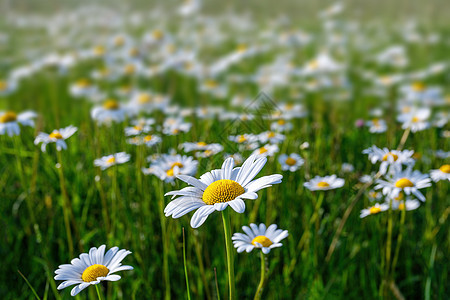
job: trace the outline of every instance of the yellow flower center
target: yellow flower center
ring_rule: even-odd
[[[268,247],[274,243],[268,238],[266,236],[260,235],[261,236],[257,236],[252,240],[251,244],[252,243],[255,247],[257,242],[258,243],[262,245],[264,247]]]
[[[131,74],[135,72],[136,68],[135,66],[131,64],[127,64],[125,67],[124,72],[127,74]]]
[[[402,178],[398,180],[397,180],[395,184],[395,187],[399,188],[414,187],[414,184],[407,178]]]
[[[445,173],[450,173],[450,165],[448,164],[442,166],[438,169],[442,172]]]
[[[295,165],[297,161],[293,158],[289,157],[288,157],[285,162],[287,165],[291,166]]]
[[[416,82],[412,84],[412,87],[413,91],[417,92],[421,92],[421,91],[425,90],[425,84],[421,82]]]
[[[404,203],[400,203],[398,207],[399,210],[405,210],[405,204]]]
[[[152,135],[148,135],[144,137],[144,141],[147,142],[151,141],[153,139]]]
[[[172,164],[171,167],[173,169],[175,167],[183,168],[185,166],[183,164],[179,162],[176,162]]]
[[[273,132],[269,132],[268,134],[268,138],[272,138],[275,137],[275,133]]]
[[[82,274],[82,280],[85,282],[89,282],[96,281],[98,277],[105,277],[108,275],[109,271],[105,266],[98,264],[94,264],[85,269],[83,273]]]
[[[106,101],[105,101],[103,105],[104,108],[108,110],[115,110],[119,109],[119,103],[115,100],[111,99]]]
[[[114,156],[110,158],[105,161],[109,164],[111,164],[115,163],[116,160]]]
[[[227,179],[223,179],[214,182],[207,187],[203,194],[202,199],[206,204],[211,205],[218,203],[224,203],[235,199],[239,196],[245,193],[245,189],[241,185],[235,181]]]
[[[141,127],[143,126],[137,125],[132,128],[138,131],[140,131],[144,128]]]
[[[419,122],[420,121],[418,117],[414,116],[412,119],[412,122],[415,123]]]
[[[172,167],[171,169],[167,170],[166,173],[169,177],[173,177],[174,175],[174,171]]]
[[[99,45],[100,46],[96,46],[93,50],[94,54],[97,55],[103,55],[105,53],[105,49],[104,47]]]
[[[138,101],[140,104],[149,103],[151,100],[151,96],[149,94],[145,93],[144,94],[140,94],[138,97]]]
[[[152,36],[153,34],[153,37],[157,40],[158,40],[162,39],[164,35],[162,31],[160,30],[154,30]]]
[[[239,46],[238,44],[237,51],[240,52],[245,52],[247,50],[247,46],[244,44],[240,44]]]
[[[218,86],[218,82],[214,80],[206,80],[205,82],[205,86],[209,88],[216,88]]]
[[[208,145],[204,142],[199,142],[198,141],[197,146],[202,147],[204,147]]]
[[[285,125],[286,121],[282,119],[281,119],[276,122],[280,125]]]
[[[115,45],[118,46],[122,46],[124,44],[125,40],[123,37],[117,37],[114,42]]]
[[[78,87],[82,88],[86,88],[90,86],[90,81],[86,79],[81,79],[77,81],[76,84]]]
[[[5,112],[1,117],[0,115],[0,123],[6,123],[13,122],[17,120],[17,114],[11,111],[7,111],[9,112]]]
[[[376,214],[381,212],[381,208],[376,206],[374,206],[370,208],[369,211],[370,214]]]
[[[394,200],[399,201],[403,200],[404,198],[404,193],[402,192],[400,192],[398,196],[394,198]]]
[[[390,152],[386,154],[385,154],[382,159],[383,161],[387,161],[389,157],[393,157],[393,158],[395,162],[398,158],[398,155],[395,154],[391,152]]]
[[[53,132],[49,135],[50,138],[57,139],[61,139],[63,138],[61,134],[57,131]]]
[[[267,152],[268,152],[267,148],[263,147],[262,146],[259,150],[259,154],[263,154]]]
[[[241,135],[239,136],[237,141],[239,142],[237,143],[242,143],[246,141],[248,139],[243,135]]]
[[[8,85],[7,84],[5,81],[0,81],[0,91],[4,91],[6,90]]]
[[[324,182],[326,181],[322,181],[318,183],[317,182],[317,187],[319,187],[323,188],[331,186],[328,184],[330,183]]]

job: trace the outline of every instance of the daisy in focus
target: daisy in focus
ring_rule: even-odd
[[[290,155],[284,154],[280,155],[278,158],[279,162],[281,165],[283,171],[285,171],[289,170],[290,172],[294,172],[298,170],[304,163],[304,161],[299,155],[295,153],[291,153]]]
[[[56,289],[60,290],[73,285],[77,285],[71,290],[71,296],[75,296],[84,289],[92,285],[98,284],[102,281],[118,281],[122,277],[113,273],[126,270],[133,270],[133,266],[123,265],[121,263],[124,258],[132,252],[124,249],[120,250],[117,246],[110,249],[105,253],[106,246],[103,245],[98,248],[94,247],[90,249],[89,253],[82,253],[79,257],[72,260],[70,264],[59,265],[61,266],[55,271],[56,276],[53,278],[56,280],[64,280]]]
[[[117,153],[101,157],[102,158],[96,159],[94,161],[94,165],[101,168],[101,170],[104,170],[112,166],[122,164],[128,162],[130,159],[130,155],[124,152],[121,152]]]
[[[193,228],[197,228],[203,224],[209,215],[215,211],[222,211],[229,206],[238,213],[243,213],[245,210],[245,204],[243,199],[249,199],[253,200],[258,198],[257,191],[271,186],[275,184],[281,183],[282,175],[277,174],[266,176],[253,180],[267,162],[267,158],[252,155],[245,161],[241,167],[234,168],[234,160],[231,158],[226,159],[221,169],[213,170],[204,174],[198,179],[185,175],[178,175],[177,178],[191,185],[178,191],[173,191],[165,194],[175,197],[180,196],[168,204],[164,210],[166,217],[171,216],[174,218],[178,218],[193,210],[197,209],[191,219],[190,223]]]
[[[35,125],[33,119],[38,115],[34,112],[30,111],[26,111],[22,113],[18,114],[12,111],[8,111],[4,112],[0,112],[0,135],[8,134],[9,137],[20,134],[20,126],[19,124],[32,127]]]
[[[255,248],[259,248],[264,254],[268,254],[273,248],[281,247],[282,243],[279,242],[288,236],[288,230],[277,229],[277,225],[273,224],[266,228],[266,225],[262,223],[259,226],[253,223],[249,225],[251,227],[245,226],[241,227],[246,234],[240,233],[235,233],[232,238],[234,246],[237,250],[238,253],[245,251],[248,253],[252,251]]]
[[[338,188],[340,188],[344,185],[345,181],[344,179],[339,178],[338,179],[336,175],[330,175],[332,176],[327,176],[323,177],[317,176],[312,179],[308,182],[305,182],[304,185],[307,188],[312,191],[323,190],[330,190]]]
[[[391,177],[384,180],[378,179],[377,181],[378,185],[374,186],[376,190],[381,189],[383,194],[393,198],[399,197],[400,192],[403,192],[407,195],[414,194],[420,201],[425,201],[425,196],[418,190],[431,186],[431,180],[427,174],[423,174],[418,171],[413,171],[409,168],[404,171],[397,172]]]
[[[70,137],[79,129],[71,125],[69,127],[54,130],[49,134],[42,132],[39,133],[35,139],[34,144],[37,145],[42,142],[41,151],[45,153],[47,144],[51,143],[55,143],[57,151],[61,151],[63,149],[67,149],[67,143],[64,141]]]

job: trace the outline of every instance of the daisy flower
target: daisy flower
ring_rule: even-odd
[[[143,168],[142,170],[145,175],[152,174],[158,177],[163,181],[173,183],[177,175],[184,175],[193,176],[197,172],[198,162],[189,156],[176,154],[163,154],[153,160],[149,168]]]
[[[381,133],[386,132],[387,128],[387,125],[385,120],[379,119],[373,119],[366,122],[366,126],[370,127],[369,128],[369,132],[374,133]]]
[[[140,125],[139,124],[131,127],[127,127],[124,129],[126,137],[127,136],[135,136],[143,133],[147,133],[151,130],[151,126],[147,125],[148,124]]]
[[[361,210],[360,214],[360,218],[364,218],[370,215],[378,214],[379,213],[385,211],[389,209],[389,205],[386,203],[381,204],[377,203],[375,205],[365,209]]]
[[[12,111],[8,111],[4,112],[0,112],[0,135],[8,134],[8,136],[20,135],[20,128],[19,123],[25,126],[29,126],[33,127],[34,123],[33,119],[38,115],[36,113],[31,111],[27,111],[17,114]]]
[[[416,162],[413,157],[414,151],[410,150],[405,150],[401,151],[395,150],[390,150],[386,148],[381,149],[375,146],[373,146],[364,150],[362,154],[367,154],[370,161],[374,164],[381,161],[380,168],[380,173],[383,175],[387,173],[388,169],[392,169],[393,172],[399,169],[401,169],[401,165],[412,165]]]
[[[252,155],[245,161],[241,167],[234,168],[234,160],[231,158],[226,159],[221,168],[206,173],[198,179],[185,175],[178,175],[177,178],[193,186],[177,191],[172,191],[165,195],[180,196],[180,197],[170,202],[166,207],[164,211],[166,216],[171,216],[174,218],[178,218],[193,210],[197,209],[190,221],[192,228],[197,228],[203,224],[209,215],[215,211],[222,211],[229,206],[238,213],[243,213],[245,210],[245,204],[243,199],[251,199],[253,200],[258,198],[257,191],[271,186],[275,184],[281,183],[282,175],[277,174],[262,177],[256,180],[253,180],[267,162],[267,158]]]
[[[258,137],[261,144],[265,144],[268,143],[273,144],[277,144],[282,142],[285,140],[286,136],[282,134],[276,133],[272,131],[267,131],[259,134]]]
[[[117,281],[121,279],[120,275],[113,274],[119,271],[129,270],[133,270],[133,266],[123,265],[121,263],[124,258],[131,253],[130,251],[116,247],[111,248],[105,253],[106,246],[104,244],[98,248],[94,247],[90,249],[89,253],[82,253],[79,257],[72,260],[70,264],[60,265],[58,269],[55,272],[56,276],[53,278],[56,280],[64,280],[56,289],[60,290],[73,285],[77,285],[71,290],[71,296],[75,296],[84,289],[92,285],[98,284],[102,281]]]
[[[279,150],[279,148],[277,144],[267,144],[253,151],[252,155],[258,155],[266,157],[268,156],[271,157],[275,155]]]
[[[113,99],[109,99],[104,102],[102,106],[98,106],[94,107],[91,111],[91,117],[100,124],[109,124],[112,122],[121,122],[125,120],[126,114],[127,112],[125,108],[123,108],[119,102]]]
[[[440,181],[441,180],[445,180],[450,181],[450,165],[448,164],[444,164],[438,169],[432,170],[430,171],[430,175],[433,181],[436,182]]]
[[[425,201],[425,196],[418,190],[431,186],[430,179],[428,174],[423,174],[418,171],[413,171],[409,168],[404,171],[400,171],[393,174],[394,175],[386,180],[377,179],[378,185],[374,186],[376,190],[381,189],[383,194],[388,196],[392,198],[398,197],[399,193],[403,192],[407,195],[414,194],[420,201]]]
[[[17,83],[16,81],[11,79],[7,80],[1,80],[0,78],[0,96],[7,96],[12,93],[17,89]]]
[[[429,108],[425,107],[423,108],[419,108],[415,109],[412,111],[407,113],[401,114],[397,117],[397,120],[402,123],[402,128],[405,129],[410,128],[413,133],[419,131],[421,131],[427,129],[430,125],[430,123],[426,120],[428,120],[431,114],[431,110]]]
[[[70,87],[70,92],[73,97],[78,97],[76,98],[83,97],[88,97],[93,95],[97,93],[99,91],[98,90],[97,86],[87,79],[81,79],[73,83]]]
[[[55,143],[57,151],[61,151],[63,149],[67,149],[67,143],[64,141],[70,137],[79,129],[71,125],[69,127],[54,130],[49,134],[42,132],[39,133],[35,139],[34,144],[37,145],[42,142],[41,151],[45,153],[47,144],[51,143]]]
[[[280,119],[275,122],[271,123],[271,127],[270,125],[271,130],[279,132],[283,132],[292,130],[293,126],[294,125],[290,122],[288,122],[284,119]]]
[[[417,209],[419,206],[420,208],[420,201],[419,201],[415,199],[408,199],[404,201],[393,201],[392,208],[394,210],[404,210],[409,211]]]
[[[176,135],[182,132],[188,132],[191,128],[192,124],[188,122],[184,122],[182,118],[168,118],[164,121],[163,126],[163,130],[162,130],[165,135]]]
[[[102,171],[112,166],[122,164],[128,162],[130,159],[130,155],[124,152],[121,152],[117,153],[101,157],[102,158],[96,159],[94,161],[94,165],[100,167]]]
[[[147,135],[143,136],[139,136],[133,137],[127,140],[128,145],[129,144],[136,145],[144,145],[144,144],[148,147],[152,147],[155,145],[159,144],[162,140],[160,136],[156,135]]]
[[[250,252],[255,248],[260,248],[264,254],[268,254],[272,248],[282,247],[282,243],[279,242],[288,236],[288,230],[277,229],[277,225],[273,224],[266,228],[266,225],[262,223],[259,226],[253,223],[249,225],[251,227],[245,226],[241,227],[246,234],[240,233],[235,233],[232,238],[235,249],[236,247],[239,254],[245,250],[248,254]]]
[[[283,171],[289,170],[290,172],[294,172],[298,170],[304,163],[304,161],[299,155],[295,153],[291,153],[290,155],[284,154],[280,155],[278,158],[279,162],[281,165]]]
[[[336,175],[330,175],[332,176],[327,176],[323,177],[317,176],[312,179],[308,182],[305,182],[304,185],[307,188],[312,191],[323,190],[329,190],[339,188],[343,186],[345,182],[345,180],[337,177]]]

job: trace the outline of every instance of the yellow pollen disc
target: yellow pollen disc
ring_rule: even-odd
[[[264,147],[261,147],[259,150],[259,154],[264,154],[265,153],[269,151]]]
[[[131,74],[135,72],[136,68],[134,65],[130,64],[129,64],[125,66],[124,72],[127,74]]]
[[[399,210],[405,210],[405,204],[404,203],[400,203],[398,207]]]
[[[174,171],[172,167],[171,169],[167,170],[166,174],[170,177],[173,177],[174,175]]]
[[[96,46],[93,51],[95,53],[93,54],[99,55],[103,55],[105,52],[105,48],[102,46]]]
[[[373,198],[376,198],[378,196],[378,192],[373,191],[369,193],[369,196]]]
[[[111,99],[106,101],[105,101],[103,105],[104,108],[108,110],[115,110],[119,109],[119,103],[115,100]]]
[[[117,37],[114,42],[116,46],[120,46],[123,45],[125,41],[123,37]]]
[[[369,209],[370,214],[376,214],[381,212],[381,208],[379,207],[374,206]]]
[[[81,79],[77,81],[76,84],[76,85],[81,88],[85,88],[89,86],[90,86],[90,81],[86,79]]]
[[[49,136],[50,138],[57,139],[61,139],[63,138],[61,134],[59,132],[55,131],[56,132],[52,132]]]
[[[318,185],[316,186],[324,188],[325,187],[329,187],[330,186],[329,183],[322,181],[316,184]]]
[[[269,132],[268,134],[268,138],[272,138],[275,137],[275,133],[273,132]]]
[[[395,187],[399,188],[414,187],[414,185],[409,179],[405,178],[400,178],[402,179],[397,180],[395,184]]]
[[[152,34],[155,39],[158,40],[162,39],[163,35],[164,35],[162,31],[160,30],[156,30],[152,32],[154,33]]]
[[[425,90],[425,84],[421,82],[416,82],[412,84],[412,89],[417,92],[421,92],[421,91]]]
[[[247,50],[247,46],[244,44],[240,44],[239,46],[238,44],[237,51],[239,52],[243,52]]]
[[[7,84],[5,81],[0,81],[0,91],[4,91],[6,90],[8,85]]]
[[[0,115],[0,123],[6,123],[13,122],[17,120],[17,114],[11,111],[7,111],[9,112],[5,112],[1,117]]]
[[[151,141],[153,137],[151,136],[153,135],[148,135],[144,137],[144,141],[147,142]]]
[[[450,165],[448,164],[442,166],[438,169],[442,172],[445,173],[450,173]]]
[[[380,124],[379,119],[373,119],[372,121],[373,125],[378,126]]]
[[[282,119],[281,119],[276,122],[280,125],[285,125],[286,121]]]
[[[285,162],[287,165],[291,166],[295,165],[297,161],[293,158],[289,157],[288,157]]]
[[[171,132],[174,134],[177,134],[181,131],[179,129],[175,129]]]
[[[219,85],[218,84],[215,80],[206,80],[205,83],[206,86],[210,88],[215,88]]]
[[[129,55],[132,56],[137,56],[139,54],[139,50],[135,48],[133,48],[129,51]]]
[[[417,160],[421,158],[422,156],[422,154],[418,152],[415,152],[412,157]]]
[[[197,146],[202,147],[204,147],[208,145],[204,142],[199,142],[198,141]]]
[[[109,271],[105,266],[98,264],[94,264],[85,269],[83,273],[82,274],[82,280],[85,282],[89,282],[96,281],[98,277],[105,277],[108,275]]]
[[[245,193],[245,189],[241,185],[235,181],[227,179],[223,179],[214,182],[209,185],[203,193],[202,199],[206,204],[211,205],[218,203],[224,203],[235,199],[239,196]]]
[[[418,117],[417,118],[416,116],[412,118],[412,122],[414,122],[415,123],[420,121]]]
[[[114,156],[110,158],[105,161],[109,164],[112,164],[116,162],[114,161],[116,161]]]
[[[242,136],[239,136],[237,141],[239,142],[237,143],[242,143],[246,141],[247,139],[245,136],[241,135]]]
[[[140,131],[144,128],[141,127],[143,126],[137,125],[132,128],[139,131]]]
[[[309,65],[311,69],[317,69],[319,65],[317,60],[314,60],[310,62]]]
[[[185,167],[184,166],[183,164],[179,162],[176,162],[172,164],[171,166],[172,170],[175,166],[181,168]]]
[[[265,236],[261,235],[260,236],[256,236],[251,242],[255,247],[257,242],[258,243],[260,244],[264,247],[268,247],[273,244],[271,240]]]
[[[140,104],[149,103],[151,100],[151,96],[148,94],[140,94],[138,97],[138,101]]]
[[[391,152],[388,152],[390,153],[385,154],[382,159],[383,161],[387,161],[390,156],[393,157],[394,161],[395,161],[398,159],[398,155],[395,154]]]

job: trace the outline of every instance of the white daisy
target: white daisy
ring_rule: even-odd
[[[7,96],[13,92],[17,89],[17,81],[13,79],[5,80],[1,80],[0,78],[0,96],[4,97]]]
[[[193,176],[197,172],[198,162],[189,156],[176,154],[164,154],[152,160],[150,167],[141,169],[145,175],[152,174],[158,177],[163,181],[173,183],[177,175],[184,175]]]
[[[360,214],[360,218],[363,218],[368,216],[371,215],[377,214],[381,212],[385,211],[389,209],[389,205],[385,203],[381,204],[377,203],[375,205],[365,209],[361,210]]]
[[[430,171],[430,175],[433,181],[436,182],[440,181],[441,180],[446,180],[450,181],[450,165],[448,164],[444,164],[438,169],[432,170]]]
[[[120,122],[124,121],[127,113],[127,110],[117,101],[113,99],[109,99],[104,102],[102,106],[95,106],[91,111],[91,117],[95,120],[100,124],[109,124],[112,122]]]
[[[407,195],[414,194],[420,201],[425,201],[425,197],[423,195],[419,190],[420,189],[431,186],[430,179],[428,174],[423,174],[418,171],[413,171],[409,168],[404,171],[400,171],[393,174],[394,175],[386,180],[377,179],[378,184],[374,189],[382,189],[382,193],[392,198],[398,197],[399,193],[403,191]]]
[[[253,151],[252,155],[258,155],[266,157],[268,156],[271,157],[275,155],[279,150],[279,148],[277,144],[267,144]]]
[[[94,161],[94,165],[100,167],[102,171],[112,166],[125,163],[129,161],[130,159],[130,155],[124,152],[121,152],[117,153],[101,157],[102,158],[96,159]]]
[[[171,216],[177,218],[182,216],[193,210],[198,209],[191,219],[191,227],[196,228],[203,224],[209,215],[215,211],[221,211],[225,209],[229,206],[238,213],[243,213],[245,210],[245,204],[243,199],[251,199],[253,200],[258,198],[257,191],[275,184],[281,183],[282,175],[277,174],[263,177],[253,180],[267,162],[267,158],[252,155],[245,161],[241,167],[234,168],[234,160],[231,158],[226,159],[221,169],[213,170],[204,174],[198,179],[184,175],[178,175],[177,178],[193,186],[177,191],[172,191],[165,195],[182,196],[168,203],[164,211],[166,216]]]
[[[70,92],[73,97],[89,97],[97,93],[98,91],[98,87],[92,83],[92,82],[87,79],[81,79],[76,82],[70,86]]]
[[[386,148],[381,149],[375,146],[373,146],[364,150],[362,154],[367,154],[370,161],[374,164],[377,162],[381,162],[380,167],[380,173],[384,175],[387,173],[388,169],[392,172],[400,171],[402,165],[412,165],[416,162],[413,158],[414,150],[405,150],[401,151],[395,150],[390,150]]]
[[[261,144],[267,144],[265,143],[276,144],[281,143],[286,137],[285,135],[271,131],[267,131],[259,134],[258,137]]]
[[[404,210],[409,211],[417,209],[419,206],[420,208],[420,201],[419,201],[415,199],[408,199],[404,201],[393,201],[392,204],[392,209],[395,210]]]
[[[280,119],[275,122],[271,123],[271,127],[270,125],[271,130],[281,132],[289,131],[292,130],[293,126],[294,125],[290,122],[288,122],[284,119]]]
[[[160,136],[156,135],[147,135],[143,136],[139,136],[133,137],[127,140],[127,143],[130,144],[137,145],[141,145],[145,144],[148,147],[152,147],[157,144],[159,144],[162,140]]]
[[[387,128],[387,125],[385,120],[375,118],[366,122],[366,126],[370,127],[369,128],[369,132],[374,133],[381,133],[386,132]]]
[[[151,126],[145,124],[143,125],[135,125],[131,127],[127,127],[124,129],[126,137],[127,136],[135,136],[143,133],[147,133],[151,130]]]
[[[271,249],[282,246],[281,240],[282,240],[288,236],[288,230],[277,229],[277,224],[270,225],[266,230],[266,225],[262,223],[258,226],[252,223],[249,227],[244,225],[242,228],[245,234],[241,233],[235,233],[232,237],[233,242],[235,249],[236,247],[239,254],[245,250],[248,254],[250,252],[255,248],[260,248],[264,254],[268,254]]]
[[[104,244],[98,248],[94,247],[90,249],[89,253],[82,253],[79,257],[72,260],[70,264],[60,265],[58,269],[55,272],[56,276],[53,278],[56,280],[64,280],[56,289],[60,290],[73,285],[77,285],[71,290],[71,295],[75,296],[84,289],[92,285],[98,284],[102,281],[117,281],[121,279],[121,277],[113,273],[126,270],[133,270],[133,266],[123,265],[121,263],[124,258],[131,253],[130,251],[116,247],[111,248],[105,253],[106,246]]]
[[[323,190],[329,190],[339,188],[343,186],[345,182],[345,180],[337,177],[336,175],[330,175],[332,176],[327,176],[323,177],[317,176],[312,179],[308,182],[305,182],[304,185],[307,188],[312,191]]]
[[[304,161],[301,157],[301,156],[295,153],[291,153],[290,155],[285,154],[279,155],[278,160],[281,165],[283,171],[285,171],[289,170],[290,172],[294,172],[298,170],[304,163]]]
[[[0,112],[0,135],[8,134],[8,136],[20,135],[20,128],[19,123],[25,126],[29,126],[33,127],[34,123],[33,119],[38,115],[32,111],[27,111],[17,114],[11,111],[4,112]]]
[[[402,128],[405,129],[410,128],[412,132],[421,131],[428,128],[430,124],[428,120],[431,114],[431,110],[427,107],[419,108],[414,109],[410,112],[398,115],[397,120],[402,123]]]
[[[191,128],[192,124],[188,122],[184,122],[182,118],[168,118],[164,121],[163,126],[163,133],[166,135],[176,135],[182,132],[188,132]]]
[[[55,143],[57,151],[61,151],[63,149],[67,149],[67,143],[64,141],[70,137],[79,129],[71,125],[69,127],[54,130],[49,134],[42,132],[39,133],[35,139],[34,144],[37,145],[42,142],[41,149],[45,153],[47,144],[51,143]]]

